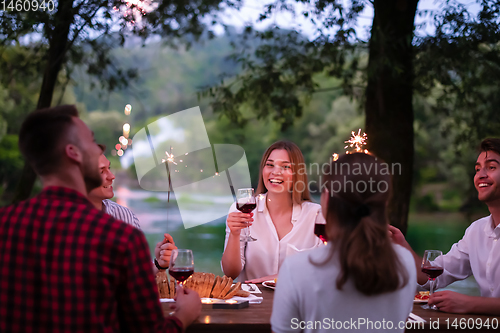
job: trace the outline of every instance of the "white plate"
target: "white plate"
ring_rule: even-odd
[[[239,300],[243,301],[248,300],[250,304],[258,304],[262,303],[263,299],[264,298],[256,296],[253,294],[251,294],[247,297],[241,297],[235,296],[230,299],[233,300]],[[160,302],[165,302],[169,303],[171,302],[175,302],[175,300],[170,298],[160,298]],[[225,302],[225,300],[212,298],[202,298],[202,300],[212,300],[215,302]]]
[[[262,285],[266,287],[274,290],[276,288],[268,283],[274,283],[274,280],[269,280],[267,281],[262,282]]]

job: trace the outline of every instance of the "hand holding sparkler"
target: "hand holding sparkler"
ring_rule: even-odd
[[[170,259],[172,254],[172,250],[177,249],[177,248],[173,239],[171,235],[167,233],[164,234],[164,239],[156,244],[154,252],[159,265],[162,267],[169,267]]]

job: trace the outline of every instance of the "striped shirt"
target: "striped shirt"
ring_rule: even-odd
[[[112,201],[106,198],[103,202],[103,212],[115,218],[115,219],[123,221],[139,229],[141,229],[139,221],[135,214],[131,210]]]

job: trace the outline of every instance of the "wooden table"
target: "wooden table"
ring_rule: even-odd
[[[453,314],[432,310],[425,310],[421,308],[422,304],[414,304],[412,313],[413,313],[421,317],[427,321],[424,325],[424,329],[416,327],[412,329],[406,329],[406,332],[448,332],[453,331],[457,332],[462,331],[487,332],[493,332],[500,331],[500,317],[481,315],[465,315]],[[491,324],[494,323],[493,327],[487,328],[485,327],[479,328],[479,325],[475,325],[474,323],[483,324],[487,322]],[[470,327],[466,327],[468,323]]]
[[[260,304],[250,304],[248,308],[235,310],[225,309],[212,309],[211,305],[202,305],[201,315],[192,325],[188,327],[187,332],[235,332],[240,333],[253,332],[271,332],[270,321],[274,291],[259,285],[264,301]],[[484,323],[488,320],[490,324],[496,321],[497,329],[490,328],[474,329],[473,332],[494,332],[500,330],[500,317],[475,315],[460,315],[450,314],[432,310],[426,310],[422,309],[420,304],[415,304],[412,312],[421,317],[427,321],[424,326],[409,328],[404,332],[433,332],[468,331],[467,327],[461,329],[460,325],[472,320]],[[170,310],[167,303],[162,303],[165,316],[167,316]],[[458,324],[457,328],[453,327],[453,323]]]

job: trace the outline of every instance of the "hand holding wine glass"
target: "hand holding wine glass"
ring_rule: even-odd
[[[325,245],[327,244],[326,227],[326,222],[324,218],[323,217],[321,209],[319,209],[316,215],[315,219],[315,223],[314,232],[316,236],[318,236]]]
[[[236,208],[243,213],[247,214],[252,212],[256,207],[256,199],[254,195],[254,188],[244,188],[242,189],[238,189],[236,199],[237,200],[236,204]],[[248,236],[240,240],[242,241],[249,242],[256,241],[257,239],[251,236],[249,226],[247,225]]]
[[[436,282],[435,281],[436,278],[443,273],[443,268],[440,264],[435,261],[438,257],[442,255],[442,252],[438,250],[425,250],[422,262],[421,268],[423,273],[427,274],[430,284],[430,295],[432,295],[434,291]],[[430,308],[437,310],[437,308],[435,305]]]
[[[177,283],[183,286],[185,281],[194,273],[194,265],[193,254],[191,250],[187,249],[174,249],[171,256],[169,268],[169,274],[177,280]]]

